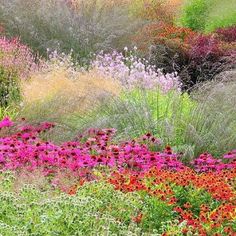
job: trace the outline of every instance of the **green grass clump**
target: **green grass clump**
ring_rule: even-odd
[[[180,136],[179,135],[183,128],[182,119],[187,119],[191,108],[195,106],[194,103],[186,93],[182,95],[179,93],[174,91],[164,94],[158,90],[148,90],[138,89],[131,91],[124,91],[122,95],[104,102],[103,104],[93,111],[84,116],[80,116],[78,113],[71,116],[69,122],[74,125],[77,125],[77,129],[83,129],[85,130],[90,127],[104,128],[109,127],[117,128],[117,139],[123,139],[134,138],[142,135],[147,132],[151,132],[162,138],[165,143],[174,144],[170,141]],[[175,126],[173,132],[169,130],[171,129],[168,125]]]

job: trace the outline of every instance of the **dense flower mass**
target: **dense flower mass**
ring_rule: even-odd
[[[86,133],[79,136],[75,141],[71,141],[58,145],[41,139],[39,135],[56,126],[52,123],[46,122],[36,126],[26,125],[26,124],[16,127],[16,132],[7,136],[0,138],[0,162],[1,169],[8,170],[15,170],[19,168],[25,168],[29,170],[34,170],[39,167],[44,169],[45,173],[53,173],[57,168],[68,169],[72,171],[77,171],[81,168],[93,168],[99,166],[107,166],[112,168],[116,168],[121,171],[127,169],[142,172],[148,171],[154,167],[158,169],[165,169],[179,171],[186,168],[184,164],[180,161],[180,155],[173,152],[171,147],[167,146],[163,152],[150,151],[149,146],[159,147],[160,141],[149,133],[138,139],[117,144],[111,141],[115,133],[115,129],[90,129]],[[231,163],[225,163],[220,160],[216,160],[209,154],[205,153],[193,162],[196,171],[205,172],[214,170],[219,171],[225,169],[232,169],[236,167],[235,154],[235,150],[223,156],[226,159],[232,158]],[[1,129],[6,129],[14,125],[7,117],[0,122]]]
[[[95,60],[92,63],[92,67],[98,70],[102,74],[119,80],[125,86],[129,88],[139,87],[144,88],[151,89],[157,87],[159,87],[162,91],[167,92],[170,90],[175,89],[180,90],[180,83],[178,78],[177,73],[169,73],[165,74],[159,69],[154,66],[149,65],[147,60],[138,58],[137,56],[128,51],[128,48],[125,48],[126,55],[125,56],[121,53],[114,51],[111,53],[104,53],[102,52],[96,56]],[[135,53],[136,47],[134,51]]]

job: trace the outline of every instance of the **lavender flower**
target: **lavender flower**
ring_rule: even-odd
[[[154,66],[148,64],[148,61],[143,58],[139,58],[131,53],[125,47],[126,54],[130,54],[128,56],[124,56],[123,54],[116,51],[109,53],[100,52],[92,63],[92,68],[94,68],[101,74],[111,78],[119,80],[123,85],[129,89],[132,89],[136,87],[139,87],[147,89],[152,89],[158,87],[165,93],[173,89],[180,90],[180,85],[179,78],[176,72],[164,74],[160,69],[158,69]]]

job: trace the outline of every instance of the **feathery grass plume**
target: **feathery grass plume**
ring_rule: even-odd
[[[73,48],[73,57],[82,63],[87,62],[91,52],[99,51],[103,49],[107,50],[113,47],[117,47],[125,41],[127,41],[128,36],[133,33],[140,24],[138,19],[130,18],[127,7],[115,5],[111,8],[101,7],[97,0],[92,0],[89,5],[86,0],[82,0],[79,9],[75,10],[67,1],[63,0],[0,0],[0,20],[3,24],[7,35],[13,36],[17,35],[20,36],[21,40],[35,50],[46,56],[46,49],[49,48],[54,50],[57,49],[67,53]]]

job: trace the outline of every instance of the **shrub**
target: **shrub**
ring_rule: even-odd
[[[236,42],[236,26],[231,26],[233,27],[224,28],[220,28],[215,31],[220,37],[223,41],[230,43]]]
[[[190,28],[197,31],[208,32],[212,32],[218,28],[227,27],[233,26],[236,22],[235,12],[234,10],[236,6],[235,1],[231,0],[227,1],[228,2],[223,2],[219,0],[212,0],[208,1],[202,0],[191,0],[186,2],[183,6],[182,13],[180,17],[179,21],[182,26]]]
[[[126,234],[130,231],[136,232],[139,229],[131,222],[132,216],[136,214],[141,204],[140,199],[136,193],[126,194],[114,190],[112,186],[101,182],[97,183],[87,184],[81,188],[75,196],[60,194],[56,191],[51,189],[43,192],[38,189],[33,185],[27,185],[23,186],[18,194],[12,193],[8,191],[1,192],[0,196],[2,204],[0,213],[1,217],[0,233],[9,232],[9,235],[52,234],[86,234],[90,235],[97,234],[101,235],[111,233],[116,234],[122,232]],[[10,180],[8,176],[1,180],[1,185]]]
[[[130,19],[126,7],[116,6],[112,9],[100,7],[96,0],[91,1],[89,5],[85,5],[86,1],[82,1],[81,6],[79,10],[73,10],[70,5],[63,0],[53,0],[49,1],[45,0],[41,1],[37,0],[32,1],[26,0],[2,0],[0,10],[0,20],[4,25],[6,34],[12,36],[18,35],[24,43],[28,45],[35,50],[46,56],[47,48],[67,53],[73,48],[73,57],[78,60],[81,64],[85,63],[90,57],[90,53],[104,49],[109,49],[113,47],[118,47],[135,29],[139,22],[134,19]]]
[[[176,71],[179,75],[183,90],[189,90],[197,83],[214,79],[216,75],[223,71],[231,69],[235,66],[235,43],[224,41],[224,37],[219,34],[202,34],[194,32],[187,28],[183,28],[159,23],[157,24],[152,24],[145,26],[135,38],[137,43],[141,48],[145,58],[149,58],[149,62],[159,68],[163,67],[166,72]],[[231,32],[229,28],[229,34]],[[233,30],[231,34],[233,34]]]
[[[193,29],[191,30],[203,31],[204,29],[209,11],[209,1],[201,0],[193,0],[189,1],[186,1],[185,5],[183,7],[183,12],[181,18],[181,22],[183,26],[187,27]]]

